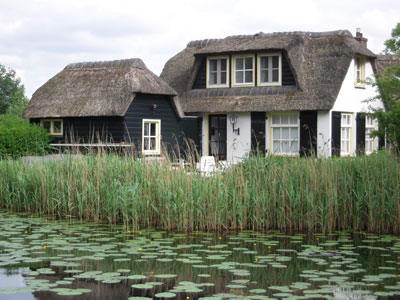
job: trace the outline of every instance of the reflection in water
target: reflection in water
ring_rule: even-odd
[[[21,274],[21,272],[29,268],[7,269],[0,269],[0,289],[15,288],[21,288],[21,290],[27,286],[24,281],[24,277]],[[0,294],[0,300],[30,300],[36,298],[29,292],[21,292],[23,293],[11,294],[3,294],[5,295]]]
[[[377,236],[360,233],[342,232],[327,234],[303,234],[289,235],[279,232],[255,232],[251,231],[216,233],[195,232],[188,234],[170,234],[152,229],[130,232],[119,226],[106,226],[68,222],[45,222],[38,218],[23,218],[0,213],[0,300],[40,300],[61,299],[78,300],[112,299],[125,300],[132,296],[145,296],[156,298],[155,294],[166,291],[175,293],[177,300],[195,299],[215,295],[230,299],[238,295],[260,300],[266,297],[280,299],[291,296],[311,296],[316,299],[317,295],[330,296],[336,299],[377,299],[377,292],[395,298],[400,287],[397,255],[400,251],[400,238],[392,236]],[[32,289],[28,294],[26,288]]]
[[[346,300],[361,299],[375,300],[379,298],[377,297],[372,295],[372,293],[366,290],[363,290],[346,287],[338,287],[333,290],[335,298],[340,299]]]

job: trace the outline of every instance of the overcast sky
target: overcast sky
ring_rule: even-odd
[[[29,98],[34,91],[69,64],[75,62],[109,60],[140,57],[150,69],[159,76],[166,61],[184,48],[189,41],[210,38],[222,38],[229,35],[252,34],[260,32],[303,31],[325,31],[341,29],[349,29],[354,36],[357,27],[361,28],[364,37],[368,38],[368,47],[377,54],[384,49],[383,41],[390,37],[391,31],[400,20],[400,0],[394,0],[318,0],[271,1],[267,0],[174,0],[154,1],[148,0],[134,1],[114,0],[110,1],[96,0],[0,0],[0,63],[16,70],[26,89],[26,94]]]

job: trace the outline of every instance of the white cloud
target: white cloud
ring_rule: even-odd
[[[0,4],[0,62],[16,70],[26,88],[28,96],[49,79],[71,62],[105,60],[140,57],[153,72],[159,74],[167,60],[183,49],[190,40],[210,38],[221,38],[229,35],[284,31],[321,31],[341,29],[349,29],[354,33],[356,27],[361,27],[363,33],[369,40],[369,47],[376,52],[383,50],[383,41],[389,37],[391,30],[399,20],[400,8],[398,1],[390,0],[375,1],[369,0],[358,1],[338,0],[334,1],[314,0],[267,1],[263,0],[205,0],[201,1],[183,0],[143,1],[115,0],[111,1],[91,0],[3,0]]]

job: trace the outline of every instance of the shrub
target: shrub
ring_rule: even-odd
[[[28,121],[16,116],[4,115],[0,117],[0,158],[18,158],[25,155],[42,155],[48,153],[51,147],[49,144],[50,140],[49,134],[42,128],[36,125],[28,123]]]

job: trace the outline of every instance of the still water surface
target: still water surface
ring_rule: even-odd
[[[271,299],[400,299],[400,237],[348,232],[337,232],[329,234],[300,234],[290,235],[275,231],[265,232],[252,231],[215,233],[194,232],[189,234],[170,234],[152,229],[132,232],[119,226],[109,226],[73,221],[52,221],[41,218],[31,218],[0,212],[0,299],[20,300],[46,299],[138,299],[142,297],[157,299],[196,299],[205,297],[209,300],[230,299],[266,300]]]

